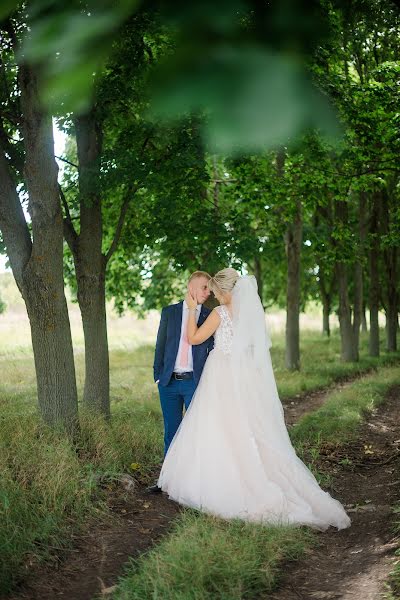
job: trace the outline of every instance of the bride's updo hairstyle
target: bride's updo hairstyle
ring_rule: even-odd
[[[236,270],[232,268],[225,268],[220,271],[213,277],[208,281],[208,287],[213,293],[217,293],[221,295],[231,292],[240,276]]]

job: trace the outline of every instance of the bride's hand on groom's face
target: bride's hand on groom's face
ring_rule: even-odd
[[[189,286],[185,299],[189,309],[195,309],[197,306],[197,301],[195,297],[194,298],[193,293]]]

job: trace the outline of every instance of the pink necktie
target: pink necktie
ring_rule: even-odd
[[[189,345],[187,334],[187,331],[188,319],[186,319],[182,338],[180,357],[180,366],[183,368],[188,367]]]

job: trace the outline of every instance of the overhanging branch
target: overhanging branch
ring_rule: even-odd
[[[63,221],[63,227],[64,237],[68,244],[72,252],[75,253],[77,240],[78,240],[78,235],[75,230],[72,220],[67,200],[60,184],[58,184],[60,196],[65,213],[65,217]]]
[[[118,245],[122,232],[130,202],[132,198],[136,193],[141,185],[139,183],[134,186],[130,187],[122,203],[118,221],[116,229],[114,238],[108,251],[105,256],[105,263],[107,264],[114,253]]]
[[[69,165],[75,167],[73,168],[79,169],[78,165],[70,161],[59,156],[55,155],[55,158]]]

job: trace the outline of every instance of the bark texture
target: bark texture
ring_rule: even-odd
[[[393,244],[383,247],[384,271],[384,287],[386,294],[386,306],[385,310],[386,314],[386,347],[389,352],[395,352],[397,349],[397,339],[398,317],[399,304],[397,287],[398,283],[398,247]],[[388,192],[385,190],[382,194],[380,206],[381,208],[381,217],[382,231],[385,235],[389,234],[390,228],[390,211],[389,204],[390,200]]]
[[[379,210],[380,194],[376,191],[372,196],[371,203],[369,232],[370,236],[369,259],[369,278],[370,282],[369,295],[370,327],[369,342],[369,354],[372,356],[379,356],[380,352],[380,339],[378,318],[379,312],[380,281],[379,280],[379,255],[380,251],[379,240]]]
[[[4,146],[0,154],[0,225],[15,279],[25,302],[29,318],[36,371],[39,409],[46,423],[50,425],[62,425],[71,433],[76,430],[78,412],[75,370],[69,319],[64,291],[63,272],[63,226],[57,179],[58,168],[54,159],[52,121],[41,109],[36,75],[32,68],[20,65],[18,81],[21,95],[22,129],[25,149],[24,178],[29,198],[29,211],[32,222],[32,239],[27,226],[13,178],[11,166],[6,156]]]
[[[302,225],[302,220],[301,201],[296,202],[296,211],[293,223],[289,224],[285,233],[285,250],[287,258],[287,309],[286,332],[286,350],[285,357],[286,367],[291,370],[295,370],[300,368],[300,334],[299,327],[300,305],[300,283],[301,261]]]
[[[350,300],[348,290],[348,269],[346,260],[341,257],[341,249],[337,247],[338,254],[335,266],[335,271],[337,280],[339,299],[339,307],[338,312],[340,328],[341,344],[341,358],[346,362],[350,362],[358,360],[358,348],[355,343],[353,326],[352,325]],[[343,224],[347,223],[348,217],[348,209],[347,202],[343,201],[335,201],[335,218],[339,224]]]
[[[110,412],[109,367],[105,289],[106,259],[102,252],[102,213],[100,183],[100,166],[102,142],[101,130],[96,121],[94,110],[75,119],[75,125],[79,164],[80,224],[80,232],[73,247],[78,289],[78,300],[81,312],[85,339],[85,379],[83,400],[86,407],[109,418]]]

